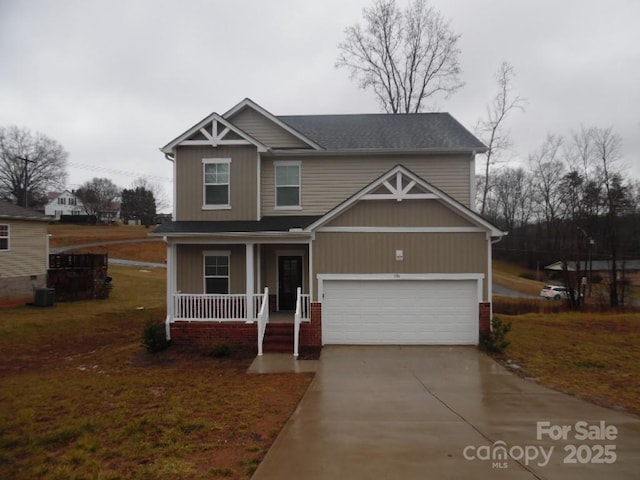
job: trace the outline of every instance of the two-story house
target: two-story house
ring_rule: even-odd
[[[47,205],[45,205],[45,215],[54,217],[56,220],[60,220],[62,215],[80,215],[84,213],[82,201],[72,192],[66,190],[62,192],[51,192],[47,195],[48,199]]]
[[[164,237],[168,247],[167,332],[174,342],[190,343],[224,341],[261,345],[267,323],[295,318],[295,344],[313,346],[329,344],[477,344],[481,335],[489,331],[491,288],[491,245],[504,234],[473,211],[476,155],[487,148],[448,113],[275,116],[247,98],[223,115],[213,113],[161,148],[174,170],[174,220],[159,227],[153,235]]]

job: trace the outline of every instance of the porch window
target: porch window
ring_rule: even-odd
[[[226,252],[205,252],[204,259],[204,271],[205,293],[210,294],[229,294],[229,276],[230,254]]]
[[[0,251],[4,251],[9,250],[9,225],[0,225]]]
[[[204,193],[204,208],[230,208],[229,192],[230,180],[230,167],[231,159],[203,159]]]
[[[276,191],[276,208],[287,209],[299,209],[301,205],[300,198],[300,177],[301,167],[300,162],[275,162]]]

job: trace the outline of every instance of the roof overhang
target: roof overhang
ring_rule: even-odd
[[[31,216],[9,215],[0,215],[0,220],[26,221],[45,222],[50,222],[54,220],[54,216]]]
[[[436,149],[393,150],[388,149],[384,150],[380,149],[376,150],[366,149],[330,150],[323,150],[283,149],[271,150],[263,154],[263,156],[295,157],[308,156],[306,157],[335,156],[347,157],[350,156],[381,156],[385,155],[404,156],[431,155],[472,155],[481,154],[487,152],[486,148],[452,149],[446,149],[438,148]]]

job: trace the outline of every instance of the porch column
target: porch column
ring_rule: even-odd
[[[254,303],[253,299],[254,291],[254,243],[245,243],[246,251],[246,293],[247,297],[246,312],[246,322],[253,322],[254,316]]]
[[[170,341],[170,324],[173,320],[174,310],[174,296],[176,292],[177,285],[176,254],[176,245],[171,240],[167,240],[165,236],[165,242],[167,242],[167,289],[166,296],[167,294],[166,305],[167,312],[166,319],[166,336]]]

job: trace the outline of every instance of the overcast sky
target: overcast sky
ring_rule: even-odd
[[[172,169],[158,149],[211,112],[223,113],[247,96],[274,114],[375,113],[381,110],[373,94],[359,89],[346,70],[333,67],[345,27],[361,20],[362,8],[370,4],[369,0],[235,0],[109,0],[0,0],[0,126],[17,125],[41,132],[59,141],[70,154],[69,182],[71,189],[95,176],[105,176],[126,188],[139,174],[170,178]],[[565,134],[584,126],[613,127],[623,140],[624,156],[631,175],[640,179],[640,0],[431,0],[462,37],[460,41],[464,88],[436,108],[449,112],[471,130],[496,92],[493,76],[502,61],[509,61],[516,70],[515,90],[527,100],[526,112],[513,114],[510,123],[514,145],[514,161],[526,162],[528,154],[540,146],[548,132]],[[124,175],[107,172],[105,168],[128,173]]]

